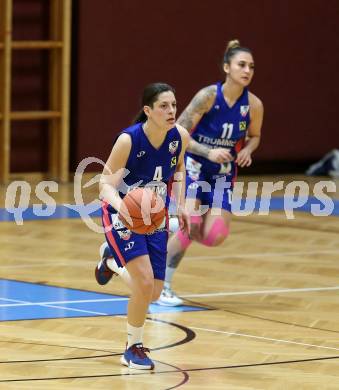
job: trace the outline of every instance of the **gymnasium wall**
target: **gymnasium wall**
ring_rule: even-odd
[[[197,90],[224,77],[220,65],[226,42],[233,38],[239,38],[242,44],[253,50],[256,64],[255,76],[250,89],[264,101],[265,113],[262,143],[255,155],[256,163],[288,170],[291,166],[303,168],[306,162],[314,161],[339,145],[336,114],[339,101],[338,0],[245,0],[238,2],[229,0],[195,1],[176,0],[166,3],[153,0],[73,0],[73,13],[71,139],[71,169],[74,170],[80,160],[91,155],[106,160],[116,133],[128,125],[139,108],[139,100],[143,87],[149,82],[164,81],[176,86],[180,113]],[[46,89],[41,88],[45,80],[46,60],[44,52],[33,57],[22,53],[15,66],[14,73],[19,96],[14,96],[13,103],[18,109],[28,102],[31,109],[43,106],[46,101]],[[12,170],[46,170],[46,123],[16,124],[22,127],[14,130]],[[37,32],[32,19],[27,19],[34,36],[42,38],[46,33],[43,23]],[[30,4],[42,15],[48,11],[36,1],[30,0]],[[22,7],[27,7],[27,0],[15,0]],[[29,90],[34,90],[38,97],[30,97]],[[30,66],[25,71],[19,67],[26,63]],[[25,126],[34,127],[26,132]],[[40,68],[40,75],[34,74]]]
[[[255,155],[257,162],[301,163],[317,159],[334,147],[339,147],[339,132],[337,126],[339,71],[338,37],[339,33],[338,0],[245,0],[238,2],[228,0],[194,1],[176,0],[166,3],[153,0],[143,1],[80,0],[79,7],[78,66],[74,76],[77,77],[77,106],[76,147],[73,164],[91,154],[106,160],[110,150],[114,134],[127,125],[138,109],[139,97],[144,86],[150,82],[162,80],[176,86],[180,112],[184,108],[194,93],[200,88],[221,78],[220,63],[226,43],[229,39],[239,38],[242,44],[253,50],[256,66],[255,77],[250,89],[264,101],[265,111],[262,145]]]

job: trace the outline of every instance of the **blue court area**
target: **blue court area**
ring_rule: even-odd
[[[0,279],[0,321],[44,319],[76,317],[108,316],[121,315],[126,315],[128,298],[121,296],[58,287],[4,279]],[[166,307],[155,304],[150,304],[149,313],[162,313],[206,310],[205,308],[189,306],[170,307]]]
[[[235,214],[244,212],[249,213],[253,212],[266,213],[273,211],[291,211],[311,213],[316,216],[339,216],[339,200],[327,198],[322,199],[314,197],[301,198],[277,197],[268,198],[260,197],[255,198],[239,199],[233,199],[232,209]],[[101,205],[95,202],[88,205],[72,205],[68,204],[55,206],[37,205],[25,208],[0,208],[0,222],[10,221],[14,221],[18,223],[25,221],[35,220],[58,219],[67,219],[97,217],[101,217]]]
[[[109,294],[84,291],[4,279],[0,279],[0,321],[59,318],[117,315],[126,315],[128,298]],[[269,199],[257,198],[249,199],[234,199],[233,206],[235,213],[248,212],[246,213],[257,212],[264,215],[271,211],[284,211],[289,210],[309,213],[320,216],[324,215],[339,216],[339,200],[323,199],[312,197],[295,199],[284,197],[276,197]],[[39,205],[22,209],[18,208],[8,209],[0,209],[0,222],[13,221],[20,224],[25,221],[89,217],[101,217],[100,203],[93,202],[89,205],[61,205],[50,207]],[[167,307],[151,304],[148,313],[159,313],[206,310],[201,307],[186,306],[174,307]]]
[[[40,205],[36,205],[32,207],[23,208],[19,207],[13,208],[0,208],[0,221],[22,221],[35,220],[58,219],[71,219],[85,217],[101,217],[101,203],[86,205],[67,205],[69,204],[52,206]]]

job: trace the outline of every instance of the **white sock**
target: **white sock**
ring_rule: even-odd
[[[119,267],[114,259],[115,258],[108,258],[106,262],[107,265],[112,271],[117,273],[122,279],[126,285],[130,288],[131,288],[131,283],[132,283],[130,275],[125,267]]]
[[[135,344],[142,343],[143,332],[144,326],[140,327],[135,327],[127,323],[127,332],[128,336],[127,345],[127,349],[130,347]]]
[[[165,281],[164,285],[166,288],[170,288],[170,285],[172,281],[173,276],[176,270],[176,268],[174,268],[167,266],[166,268]]]

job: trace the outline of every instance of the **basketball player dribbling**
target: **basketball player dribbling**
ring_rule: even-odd
[[[153,83],[145,88],[142,99],[142,109],[132,126],[123,130],[117,138],[106,164],[100,182],[100,196],[102,200],[102,218],[107,243],[103,244],[101,248],[102,259],[94,270],[98,284],[105,285],[115,273],[120,273],[131,290],[127,315],[127,343],[125,352],[121,358],[122,364],[134,369],[154,369],[154,363],[146,353],[150,351],[143,346],[143,332],[146,315],[150,303],[158,298],[162,289],[165,275],[168,234],[165,221],[153,234],[138,234],[126,228],[119,218],[118,212],[128,221],[128,214],[122,201],[127,187],[153,185],[159,184],[160,193],[173,177],[177,182],[177,213],[181,229],[189,234],[189,218],[184,209],[185,190],[180,191],[180,184],[185,187],[185,176],[184,155],[189,139],[189,133],[181,126],[176,124],[176,101],[173,87],[163,83]],[[165,195],[165,200],[168,207],[169,198]]]
[[[157,303],[168,306],[177,306],[183,303],[182,299],[175,294],[171,288],[173,275],[185,253],[193,240],[210,247],[221,245],[228,236],[231,217],[231,200],[234,183],[236,179],[238,166],[243,167],[251,166],[252,160],[252,152],[259,147],[263,117],[263,103],[254,95],[247,88],[251,81],[254,73],[254,60],[251,52],[248,48],[242,47],[237,39],[229,42],[223,58],[223,67],[226,77],[224,83],[218,83],[202,89],[198,92],[178,119],[178,123],[191,132],[191,140],[188,147],[185,159],[186,168],[187,210],[197,210],[202,204],[205,208],[203,215],[191,213],[191,236],[181,230],[170,237],[168,245],[167,267],[164,288]]]

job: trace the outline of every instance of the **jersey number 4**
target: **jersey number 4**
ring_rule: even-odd
[[[155,169],[153,180],[156,181],[160,181],[158,182],[162,181],[163,177],[162,168],[162,166],[157,166]]]

